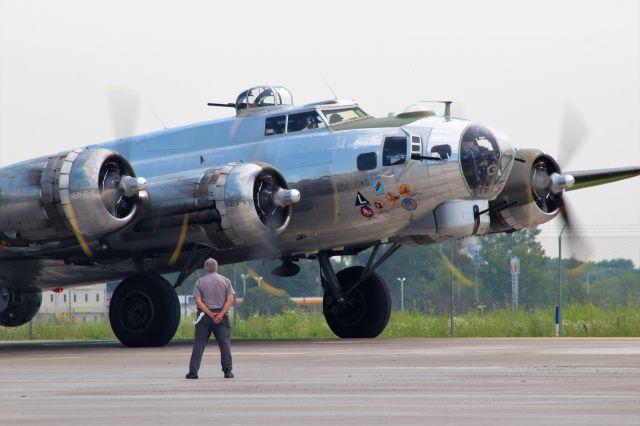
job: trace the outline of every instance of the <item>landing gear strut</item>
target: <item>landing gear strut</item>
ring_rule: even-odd
[[[115,290],[110,304],[109,315],[112,329],[117,338],[126,346],[138,347],[165,346],[173,337],[180,322],[180,307],[176,292],[169,282],[157,274],[146,273],[128,277],[121,282]]]
[[[334,272],[327,253],[323,251],[317,255],[321,267],[323,287],[325,291],[323,301],[323,311],[328,325],[337,336],[343,338],[372,338],[377,336],[383,331],[387,324],[391,313],[391,300],[386,282],[374,271],[400,248],[400,244],[394,244],[374,263],[379,246],[375,246],[370,256],[366,267],[356,266],[347,268],[337,273]]]

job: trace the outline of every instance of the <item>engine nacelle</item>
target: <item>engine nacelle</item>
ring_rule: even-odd
[[[554,159],[539,150],[533,149],[521,149],[516,152],[516,160],[504,189],[496,199],[490,202],[491,214],[491,223],[489,233],[514,231],[548,222],[558,214],[561,203],[562,192],[554,193],[551,189],[550,176],[555,173],[560,173],[560,168]]]
[[[299,201],[300,195],[296,189],[288,189],[286,180],[276,168],[266,163],[250,162],[246,163],[229,163],[225,165],[204,170],[194,170],[151,178],[148,183],[148,206],[144,216],[134,228],[135,232],[145,233],[145,236],[139,235],[135,240],[142,241],[156,230],[167,230],[182,226],[186,223],[199,226],[192,228],[192,241],[214,246],[220,249],[225,249],[267,242],[284,231],[289,222],[292,209],[291,205]],[[167,241],[171,246],[175,243],[173,238]],[[205,233],[197,233],[200,229]]]
[[[6,168],[0,176],[0,236],[8,247],[59,240],[73,236],[89,241],[118,230],[127,225],[136,214],[140,200],[145,197],[146,181],[142,178],[136,178],[133,168],[125,158],[115,151],[104,149],[90,149],[82,148],[47,157],[43,157]]]

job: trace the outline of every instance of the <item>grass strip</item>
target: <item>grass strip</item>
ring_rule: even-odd
[[[532,337],[554,336],[554,308],[549,309],[519,310],[504,309],[481,313],[473,312],[455,316],[455,336],[460,337]],[[597,308],[592,305],[567,305],[564,310],[563,337],[640,337],[640,307]],[[330,338],[335,337],[328,327],[322,315],[295,310],[272,316],[255,316],[243,319],[236,317],[233,339],[252,339],[256,340]],[[410,312],[395,311],[392,315],[388,325],[380,338],[448,337],[450,333],[450,316],[430,316],[416,311]],[[115,340],[108,321],[104,320],[96,322],[34,322],[32,326],[32,340]],[[14,328],[0,327],[0,340],[5,341],[29,340],[28,324]],[[194,330],[191,317],[182,319],[174,339],[192,339]],[[234,329],[234,319],[232,315],[231,322]]]

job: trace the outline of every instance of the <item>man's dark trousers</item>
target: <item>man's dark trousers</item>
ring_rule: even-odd
[[[212,332],[213,332],[221,354],[221,364],[223,372],[232,371],[232,359],[230,347],[230,321],[228,315],[225,315],[220,323],[216,324],[209,316],[205,315],[195,326],[195,339],[189,366],[189,373],[197,375],[201,362],[205,347]]]

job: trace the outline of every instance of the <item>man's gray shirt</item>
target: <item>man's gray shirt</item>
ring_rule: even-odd
[[[230,281],[227,277],[217,273],[209,273],[196,281],[194,289],[194,298],[200,297],[205,305],[210,309],[222,309],[229,295],[234,295],[235,293]]]

